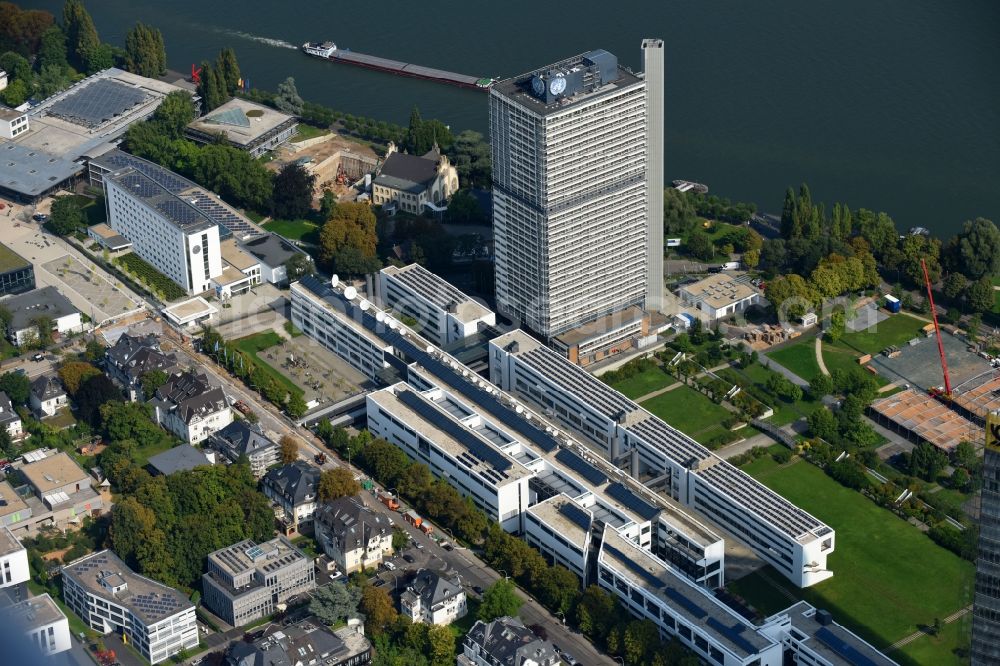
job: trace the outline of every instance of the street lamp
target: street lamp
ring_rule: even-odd
[[[509,581],[510,577],[508,576],[506,571],[502,569],[497,569],[498,573],[502,573],[504,576],[505,581]]]
[[[564,625],[566,624],[566,620],[564,612],[560,611],[557,611],[555,615],[560,616],[562,624]]]

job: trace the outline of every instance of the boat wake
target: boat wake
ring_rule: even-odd
[[[264,44],[278,48],[297,50],[298,47],[284,40],[261,36],[241,31],[218,28],[216,32]]]

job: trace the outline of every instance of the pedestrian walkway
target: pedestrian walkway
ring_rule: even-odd
[[[904,647],[910,643],[925,635],[930,635],[929,628],[917,631],[901,639],[890,645],[886,652],[890,652]],[[943,625],[949,624],[957,620],[972,611],[973,606],[970,604],[942,620]]]
[[[816,360],[820,370],[823,375],[828,376],[831,374],[826,367],[822,353],[822,337],[818,335],[815,339],[815,350]]]
[[[677,388],[686,385],[684,382],[678,381],[674,383],[633,399],[637,403],[641,403],[646,400],[650,399]],[[725,363],[708,370],[708,372],[716,372],[730,366],[729,363]],[[696,378],[703,376],[707,371],[702,371],[693,376]]]

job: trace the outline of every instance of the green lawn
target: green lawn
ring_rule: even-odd
[[[171,437],[163,437],[160,442],[137,448],[133,461],[140,467],[144,467],[148,464],[149,458],[171,449],[177,442]]]
[[[297,240],[309,243],[318,243],[319,237],[319,225],[312,221],[303,219],[299,220],[270,220],[262,226],[267,230],[276,233],[291,240]]]
[[[258,352],[280,344],[282,338],[276,333],[270,330],[234,340],[232,344],[241,351],[253,357],[259,367],[287,390],[291,394],[303,395],[304,391],[285,375],[272,366],[259,356]]]
[[[936,636],[924,635],[904,647],[899,652],[889,655],[900,661],[906,660],[916,664],[934,664],[934,666],[961,666],[968,664],[968,660],[960,658],[954,651],[959,648],[968,649],[970,643],[971,621],[971,615],[967,615],[952,623],[944,626],[940,633]]]
[[[815,337],[810,337],[775,351],[767,352],[766,356],[773,360],[806,381],[810,381],[821,373],[815,355]]]
[[[835,550],[827,562],[835,577],[808,589],[798,590],[783,584],[784,578],[770,569],[770,577],[814,605],[831,610],[838,621],[853,628],[881,648],[917,630],[919,625],[931,625],[935,618],[944,618],[968,604],[971,600],[974,566],[935,544],[917,529],[854,491],[840,485],[815,466],[800,460],[783,468],[766,456],[743,468],[764,483],[836,530]],[[774,589],[768,590],[757,573],[732,584],[732,589],[766,613],[782,602]],[[919,663],[946,663],[951,651],[927,641],[926,655]]]
[[[861,332],[849,332],[845,334],[840,342],[848,347],[858,350],[860,354],[877,354],[887,347],[894,345],[901,346],[913,338],[922,335],[921,330],[926,323],[906,314],[896,314]]]
[[[610,385],[630,398],[637,398],[675,383],[677,380],[659,367],[654,367],[641,372],[634,376]]]
[[[699,441],[706,441],[722,432],[720,422],[731,414],[726,409],[714,403],[708,398],[694,389],[687,386],[682,386],[645,401],[641,405],[674,427]]]
[[[747,387],[755,397],[773,407],[774,413],[768,420],[776,425],[785,425],[806,416],[814,410],[818,403],[805,397],[797,402],[788,402],[770,394],[765,389],[769,376],[777,373],[754,362],[746,368],[738,369],[734,367],[724,369],[716,374]]]
[[[314,138],[330,134],[330,130],[326,129],[320,129],[306,124],[300,123],[297,127],[297,134],[290,140],[294,143],[305,141]]]

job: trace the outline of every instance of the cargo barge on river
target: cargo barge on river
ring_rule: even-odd
[[[301,48],[306,54],[335,62],[339,62],[407,77],[429,80],[456,86],[487,91],[497,80],[492,78],[476,77],[360,53],[338,48],[333,42],[306,42]]]

